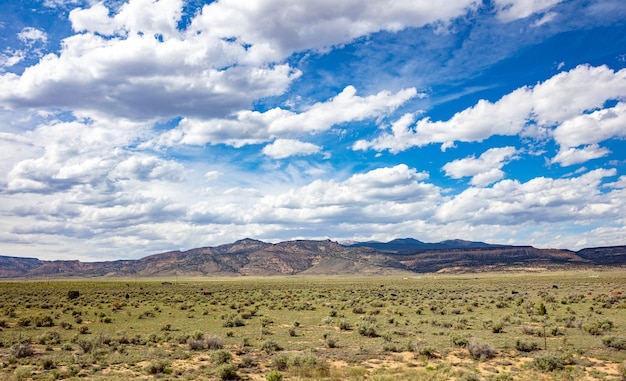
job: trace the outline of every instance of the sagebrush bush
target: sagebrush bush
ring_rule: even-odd
[[[11,349],[11,355],[15,357],[16,358],[23,358],[32,356],[34,353],[34,351],[30,344],[31,343],[21,343],[14,345]]]
[[[530,352],[535,351],[540,349],[540,345],[537,342],[524,340],[520,339],[517,339],[515,345],[516,350],[520,351],[521,352]]]
[[[619,350],[626,350],[626,338],[622,337],[610,336],[605,336],[602,340],[603,344],[607,347]]]
[[[222,349],[224,345],[223,344],[222,340],[216,336],[211,336],[205,339],[205,341],[207,349],[212,350]]]
[[[276,370],[271,370],[266,376],[266,380],[269,381],[282,381],[283,379],[283,374]]]
[[[206,343],[204,339],[199,339],[189,338],[188,340],[187,338],[187,343],[191,351],[192,350],[201,350],[205,349],[205,347]]]
[[[495,348],[490,344],[481,341],[476,339],[472,339],[467,346],[470,355],[473,359],[480,360],[484,360],[493,358],[496,354]]]
[[[228,363],[232,360],[233,356],[232,355],[229,351],[222,349],[221,349],[213,351],[210,355],[211,359],[215,366],[216,365],[220,365]]]
[[[551,371],[560,370],[565,367],[565,362],[563,357],[560,353],[550,352],[546,352],[539,355],[533,359],[532,366],[533,367],[541,371]]]
[[[367,322],[363,322],[358,326],[357,330],[360,335],[371,338],[379,336],[376,329],[375,325]]]
[[[235,380],[239,378],[237,371],[238,369],[236,365],[232,364],[223,364],[219,366],[218,366],[216,370],[217,377],[221,380]]]
[[[469,339],[467,337],[461,336],[453,336],[452,339],[452,341],[455,346],[462,347],[467,347],[469,343]]]
[[[584,331],[592,335],[598,336],[612,329],[614,325],[613,321],[607,320],[602,320],[600,321],[596,321],[585,323],[582,327]]]
[[[273,352],[282,350],[282,347],[276,342],[272,340],[266,340],[261,344],[261,349],[262,349],[268,353],[268,354]]]
[[[145,367],[145,371],[149,374],[167,374],[171,373],[170,364],[168,361],[164,360],[157,360],[151,362]]]
[[[351,329],[351,325],[350,324],[347,320],[343,319],[341,319],[338,324],[338,328],[343,331],[348,331]]]

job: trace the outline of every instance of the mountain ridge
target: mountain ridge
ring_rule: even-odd
[[[427,243],[411,238],[400,238],[387,242],[359,242],[345,245],[329,240],[295,240],[272,243],[247,238],[215,247],[202,247],[183,251],[177,250],[154,254],[138,259],[92,262],[83,262],[76,260],[59,260],[45,261],[34,258],[0,256],[0,278],[77,277],[118,277],[133,276],[152,277],[183,276],[258,276],[293,275],[378,275],[445,272],[500,271],[534,268],[576,268],[600,266],[626,266],[626,246],[587,248],[577,251],[558,249],[540,249],[529,246],[511,246],[459,240],[448,240],[437,243]]]

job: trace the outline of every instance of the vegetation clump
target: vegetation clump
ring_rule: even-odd
[[[485,360],[493,358],[496,354],[496,350],[492,345],[477,339],[473,339],[467,344],[467,349],[471,357],[476,360]]]

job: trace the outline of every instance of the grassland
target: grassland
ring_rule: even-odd
[[[98,380],[135,379],[348,380],[626,380],[626,296],[626,272],[591,272],[587,271],[516,275],[483,274],[479,275],[360,278],[311,277],[204,279],[46,280],[0,282],[0,379],[17,380],[92,379]]]

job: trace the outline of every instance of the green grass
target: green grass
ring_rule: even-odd
[[[163,377],[177,379],[264,379],[273,370],[284,379],[374,380],[399,379],[532,379],[546,372],[556,378],[587,376],[592,379],[619,379],[626,357],[623,343],[626,330],[626,274],[622,272],[538,273],[534,274],[495,274],[364,278],[308,277],[207,279],[97,279],[0,282],[0,379],[118,379]]]

